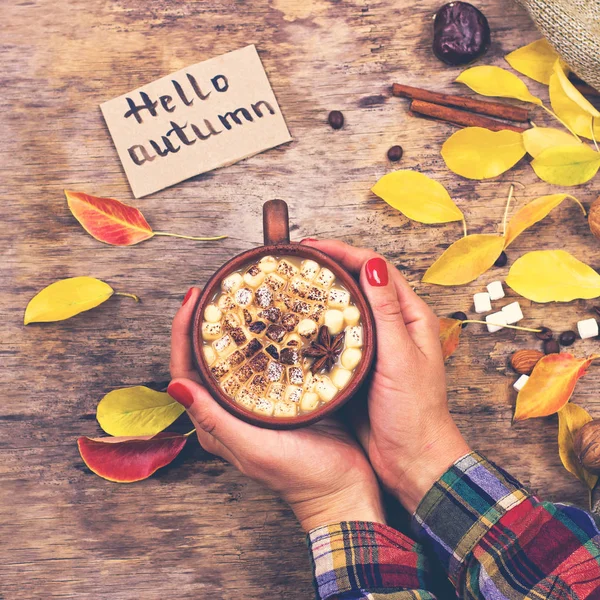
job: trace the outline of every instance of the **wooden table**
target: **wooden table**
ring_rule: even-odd
[[[431,18],[439,3],[433,0],[328,2],[324,0],[187,2],[71,0],[59,2],[44,1],[3,2],[0,23],[3,48],[0,181],[2,204],[2,400],[0,404],[0,596],[6,600],[56,597],[137,599],[182,598],[310,598],[313,591],[303,535],[285,504],[191,442],[176,462],[145,482],[129,485],[110,484],[89,472],[80,459],[75,442],[77,436],[101,434],[94,415],[98,400],[111,389],[138,384],[159,384],[168,380],[170,321],[190,285],[201,285],[224,260],[261,242],[261,205],[275,196],[289,202],[295,240],[307,236],[340,238],[354,244],[373,246],[398,265],[440,315],[471,309],[472,295],[493,279],[505,277],[508,268],[493,270],[471,285],[449,290],[418,283],[422,274],[445,247],[461,235],[460,225],[428,226],[409,221],[368,191],[379,177],[394,168],[386,159],[387,148],[400,142],[405,152],[401,167],[420,170],[444,183],[467,217],[470,232],[497,232],[510,182],[515,182],[518,203],[556,189],[539,181],[525,162],[494,181],[472,182],[451,174],[438,153],[453,127],[409,117],[405,101],[390,97],[388,89],[393,80],[449,91],[459,70],[444,66],[431,55]],[[98,107],[100,103],[185,66],[255,42],[295,141],[134,202]],[[515,376],[506,366],[511,351],[540,344],[527,333],[506,331],[493,335],[471,324],[447,370],[452,412],[470,442],[548,499],[587,503],[584,487],[560,466],[555,416],[511,426]],[[66,188],[119,198],[137,205],[157,229],[190,234],[229,234],[224,242],[204,243],[158,238],[129,249],[103,246],[84,232],[69,213],[62,190]],[[143,298],[141,305],[120,297],[64,323],[22,326],[24,306],[37,291],[58,278],[90,274]],[[529,250],[559,247],[598,267],[598,247],[577,207],[564,205],[512,244],[510,261]],[[539,36],[524,11],[507,0],[479,0],[493,30],[494,42],[485,62],[504,66],[502,55]],[[539,306],[522,299],[527,325],[542,323],[559,331],[590,315],[591,302]],[[600,417],[599,371],[593,368],[576,390],[575,400]],[[342,109],[347,120],[343,130],[333,131],[325,121],[331,109]],[[586,205],[596,197],[594,184],[574,190]],[[577,342],[578,356],[597,348],[597,341]],[[530,82],[533,93],[547,94],[542,86]]]

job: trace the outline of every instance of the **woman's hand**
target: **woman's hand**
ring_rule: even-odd
[[[444,367],[440,344],[438,319],[424,301],[419,298],[399,271],[372,250],[355,248],[339,241],[327,240],[303,240],[303,242],[328,254],[349,271],[360,276],[360,284],[373,310],[377,336],[377,356],[373,376],[368,393],[368,422],[357,423],[357,430],[373,467],[386,487],[396,494],[403,505],[411,512],[415,511],[420,501],[433,484],[455,460],[470,451],[452,419],[448,410]]]
[[[385,522],[378,483],[371,467],[360,445],[339,421],[332,419],[324,420],[310,427],[292,431],[278,431],[259,428],[239,420],[219,405],[200,384],[200,379],[193,365],[190,329],[194,307],[200,294],[198,289],[192,288],[174,319],[171,344],[171,374],[173,378],[167,392],[185,407],[196,428],[199,441],[204,449],[225,459],[246,475],[262,483],[278,493],[289,503],[305,531],[330,523],[353,520]]]

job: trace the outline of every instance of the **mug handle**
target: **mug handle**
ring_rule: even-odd
[[[271,245],[290,244],[290,239],[289,224],[288,205],[283,200],[277,199],[264,202],[263,209],[263,225],[264,245],[268,246]]]

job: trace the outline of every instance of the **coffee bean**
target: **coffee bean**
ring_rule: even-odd
[[[544,341],[543,348],[545,354],[549,354],[558,353],[560,352],[560,347],[558,341],[557,341],[553,339],[549,339],[549,340]]]
[[[572,345],[575,341],[577,337],[577,334],[573,331],[566,331],[561,333],[559,337],[559,341],[562,346],[568,346]]]
[[[330,125],[333,129],[337,130],[342,128],[344,124],[344,117],[342,112],[338,110],[335,110],[330,112],[328,117],[328,121]]]
[[[449,318],[456,319],[462,321],[467,320],[467,316],[464,312],[460,311],[459,311],[452,313]],[[469,323],[463,323],[461,328],[466,328],[468,324]]]
[[[542,340],[551,340],[553,336],[552,332],[549,328],[545,327],[540,327],[541,331],[539,333],[535,333],[536,338]]]
[[[399,161],[402,158],[403,154],[403,149],[400,145],[395,145],[390,148],[387,153],[387,156],[390,161],[395,162]]]
[[[502,267],[506,265],[508,261],[508,259],[507,254],[503,251],[497,259],[494,264],[494,266],[498,267]]]

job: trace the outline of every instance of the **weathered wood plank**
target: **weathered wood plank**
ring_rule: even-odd
[[[472,285],[449,290],[419,284],[420,276],[442,249],[461,235],[459,225],[427,226],[411,223],[368,192],[375,180],[392,168],[385,156],[388,147],[399,142],[405,151],[401,167],[419,169],[443,182],[466,214],[471,231],[497,231],[510,182],[516,182],[519,203],[552,189],[535,178],[527,163],[491,182],[470,182],[448,173],[438,151],[453,128],[409,117],[405,100],[390,98],[388,87],[394,80],[452,92],[457,71],[438,62],[430,54],[430,18],[439,3],[430,0],[333,3],[325,0],[186,2],[71,0],[59,3],[41,0],[2,4],[0,24],[3,55],[1,70],[4,109],[0,116],[5,145],[0,164],[0,185],[3,211],[0,307],[2,311],[0,440],[0,597],[10,599],[40,597],[115,598],[213,598],[311,597],[310,574],[302,534],[288,509],[275,497],[191,443],[175,464],[143,483],[120,487],[97,478],[83,467],[74,442],[78,435],[100,433],[94,417],[96,403],[110,388],[168,379],[170,321],[189,285],[201,285],[225,259],[261,242],[261,204],[276,196],[289,202],[295,238],[332,236],[359,245],[372,245],[396,263],[440,314],[470,309],[472,294],[508,270],[497,268]],[[132,197],[98,107],[99,103],[177,69],[250,43],[256,44],[291,131],[294,142],[135,202]],[[447,369],[452,411],[469,441],[548,498],[586,504],[585,490],[559,465],[555,417],[510,426],[514,396],[506,363],[511,351],[534,344],[529,334],[506,331],[492,336],[471,325]],[[130,249],[103,246],[84,233],[69,213],[62,193],[63,187],[117,197],[139,206],[156,229],[193,234],[227,233],[225,242],[205,244],[158,238]],[[57,278],[84,274],[100,277],[118,289],[140,294],[143,304],[116,297],[92,312],[63,323],[22,327],[24,305],[34,293]],[[510,260],[529,250],[559,246],[598,267],[597,244],[576,208],[565,205],[512,244]],[[480,0],[496,37],[487,59],[502,66],[502,54],[538,37],[525,12],[502,0]],[[569,330],[593,303],[577,302],[564,306],[523,303],[528,323]],[[599,417],[598,370],[593,368],[577,389],[577,400]],[[325,120],[333,108],[345,112],[345,129],[332,132]],[[593,184],[576,189],[584,204],[596,197]],[[597,340],[577,343],[578,355],[597,347]],[[541,86],[531,83],[533,93],[545,93]]]

